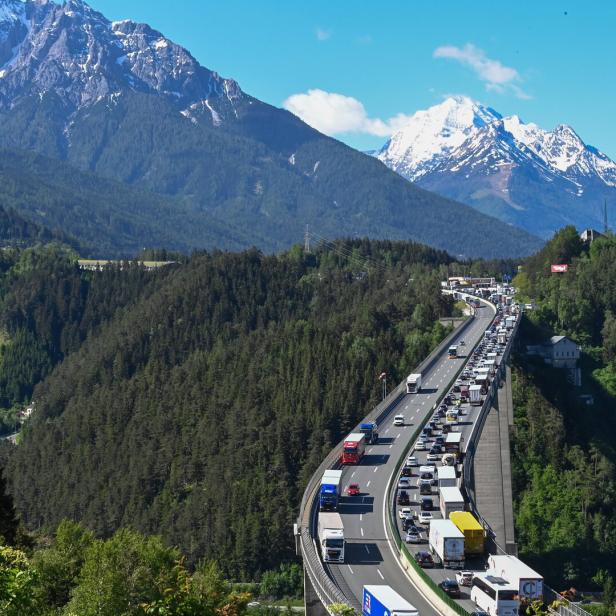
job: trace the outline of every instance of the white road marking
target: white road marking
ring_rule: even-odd
[[[355,473],[355,471],[353,471],[350,476],[351,477],[353,477]]]
[[[385,435],[388,431],[389,433],[389,428],[387,428],[384,433]]]
[[[360,528],[361,535],[363,538],[364,534],[363,528]]]
[[[348,568],[352,575],[354,575],[354,573],[351,567],[349,566],[351,565],[347,565]]]
[[[389,445],[390,450],[392,447],[393,449],[393,444]]]
[[[363,514],[360,514],[360,521],[364,520],[363,519]]]
[[[375,472],[376,473],[378,469],[378,467],[375,467],[373,472]]]
[[[384,580],[384,576],[383,575],[380,571],[381,570],[377,569],[377,573],[378,573],[382,580]]]
[[[370,480],[369,480],[366,485],[366,487],[370,487],[369,486],[371,482]]]
[[[398,434],[398,436],[397,434],[395,438],[399,438],[401,435],[401,433]]]
[[[414,500],[417,500],[417,494],[415,491],[414,496]]]
[[[367,544],[364,546],[367,553],[369,553],[370,552],[369,547]]]

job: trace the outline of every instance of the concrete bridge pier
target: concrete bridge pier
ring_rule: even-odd
[[[303,568],[304,576],[304,607],[306,616],[329,616],[329,615],[323,604],[315,591],[305,567]]]

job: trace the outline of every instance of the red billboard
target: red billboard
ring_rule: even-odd
[[[563,273],[568,271],[568,264],[552,264],[551,267],[551,273]]]

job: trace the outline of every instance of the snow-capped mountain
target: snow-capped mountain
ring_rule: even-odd
[[[495,111],[465,97],[452,97],[433,107],[413,115],[407,125],[391,138],[376,155],[381,161],[404,177],[426,188],[466,203],[480,210],[544,236],[565,224],[574,224],[579,227],[600,225],[604,199],[614,202],[616,195],[616,164],[595,148],[584,143],[571,127],[559,124],[553,131],[545,130],[534,124],[522,122],[518,116],[503,117]]]
[[[235,81],[221,78],[218,74],[203,67],[184,49],[148,26],[130,21],[112,22],[80,0],[67,0],[62,6],[48,0],[0,0],[0,108],[11,108],[27,96],[55,94],[69,109],[77,110],[95,103],[105,97],[117,96],[126,91],[157,93],[174,100],[175,104],[183,106],[184,115],[191,116],[206,112],[214,123],[219,123],[225,116],[234,115],[235,102],[245,96]]]

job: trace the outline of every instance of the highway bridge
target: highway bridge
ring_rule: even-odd
[[[448,359],[448,347],[464,338],[466,345],[458,348],[469,353],[480,340],[495,316],[494,306],[484,301],[472,317],[450,335],[416,371],[423,374],[422,392],[407,396],[403,382],[366,419],[377,419],[380,437],[378,443],[367,447],[365,455],[360,465],[346,467],[343,476],[343,487],[352,482],[359,484],[364,494],[361,498],[345,499],[339,509],[344,525],[347,544],[344,564],[323,566],[314,543],[318,488],[323,470],[336,467],[341,445],[336,448],[314,475],[306,490],[298,523],[299,542],[306,570],[306,602],[308,611],[321,611],[331,603],[342,602],[360,610],[359,602],[364,584],[388,584],[414,605],[422,616],[442,614],[447,607],[430,592],[426,592],[426,584],[400,556],[390,520],[391,482],[396,480],[400,463],[411,444],[413,435],[433,411],[436,404],[447,392],[466,361],[465,352],[455,359]],[[473,407],[459,428],[466,443],[481,407]],[[405,416],[405,426],[393,426],[393,416],[400,413]],[[435,580],[446,577],[442,570],[437,569],[433,575]],[[470,611],[471,604],[463,606]]]

